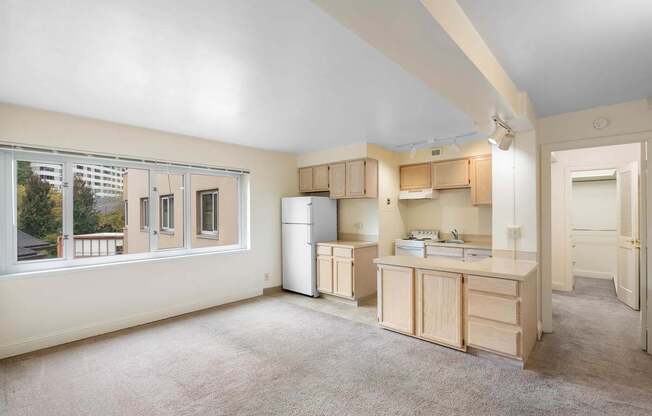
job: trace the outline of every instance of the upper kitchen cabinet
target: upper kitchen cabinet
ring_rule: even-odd
[[[492,167],[491,156],[482,156],[480,157],[472,158],[470,161],[470,174],[471,196],[471,201],[473,205],[492,204]]]
[[[431,163],[420,163],[422,164],[405,165],[400,167],[400,189],[408,191],[411,190],[419,190],[432,188],[431,177]]]
[[[319,166],[305,167],[299,169],[299,188],[300,192],[324,192],[329,190],[329,165],[321,165]]]
[[[346,197],[346,162],[338,163],[329,165],[330,197],[334,199]]]
[[[469,169],[469,159],[461,159],[459,160],[455,160],[432,163],[432,187],[435,189],[444,189],[465,188],[470,186]]]
[[[376,198],[378,191],[378,162],[373,159],[361,159],[332,164],[330,166],[330,194],[331,198]]]

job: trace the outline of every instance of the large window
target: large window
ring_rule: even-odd
[[[14,197],[0,200],[0,274],[133,259],[187,254],[197,251],[214,251],[246,248],[247,221],[242,221],[247,214],[247,174],[239,172],[174,164],[138,162],[116,158],[88,157],[68,152],[64,155],[46,151],[4,150],[0,148],[0,189],[11,191]]]

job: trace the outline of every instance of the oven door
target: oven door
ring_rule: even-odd
[[[396,245],[395,250],[395,255],[400,256],[409,256],[425,258],[425,247],[408,247],[404,246]]]

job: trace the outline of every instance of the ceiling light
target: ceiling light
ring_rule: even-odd
[[[493,117],[495,128],[492,134],[488,138],[489,143],[493,145],[497,145],[499,149],[504,150],[508,150],[513,140],[514,134],[510,127],[503,121],[497,117]]]

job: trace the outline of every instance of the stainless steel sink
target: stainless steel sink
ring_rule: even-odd
[[[455,244],[464,244],[465,242],[464,240],[456,239],[448,239],[450,240],[445,240],[444,243]]]

